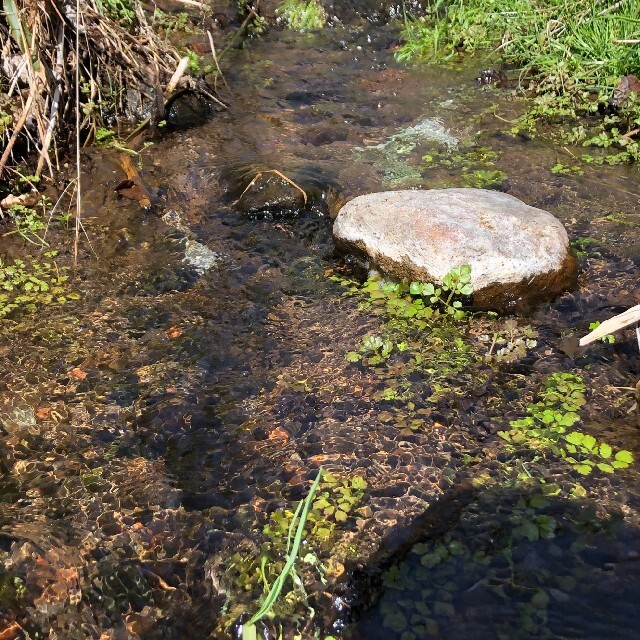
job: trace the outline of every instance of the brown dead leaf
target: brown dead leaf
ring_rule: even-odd
[[[38,193],[25,193],[17,196],[12,194],[10,194],[0,201],[0,208],[7,210],[17,205],[28,207],[32,207],[39,201],[40,197]]]
[[[41,407],[36,410],[36,418],[40,420],[47,420],[49,417],[51,413],[51,407],[49,406],[43,406],[45,407]]]
[[[290,436],[288,432],[284,429],[280,427],[277,427],[269,432],[268,438],[271,440],[280,440],[286,443],[290,440]]]
[[[166,334],[168,338],[172,340],[177,338],[181,336],[183,334],[183,330],[179,327],[174,327],[167,328]]]
[[[142,208],[147,209],[151,207],[151,200],[150,195],[143,182],[136,168],[128,155],[124,153],[120,155],[120,161],[127,178],[119,183],[114,190],[120,195],[129,199],[137,201]]]
[[[69,372],[68,375],[71,379],[79,380],[83,380],[87,377],[87,373],[81,369],[76,367]]]

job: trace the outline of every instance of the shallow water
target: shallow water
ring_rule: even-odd
[[[263,528],[272,514],[301,500],[320,466],[342,477],[362,476],[368,485],[355,514],[337,526],[329,544],[307,545],[328,567],[324,586],[310,564],[303,568],[314,616],[301,600],[282,619],[284,638],[321,636],[340,631],[362,638],[557,637],[567,638],[638,637],[639,479],[635,468],[583,478],[550,456],[510,454],[496,432],[523,415],[552,372],[571,371],[583,377],[588,392],[581,429],[614,446],[640,455],[631,388],[638,378],[638,352],[631,332],[577,354],[565,339],[587,333],[588,325],[640,302],[637,168],[587,168],[585,175],[553,175],[549,170],[558,160],[570,165],[573,151],[503,133],[524,105],[507,91],[476,85],[483,58],[456,69],[405,69],[392,62],[397,32],[370,27],[315,36],[277,33],[236,53],[226,78],[234,93],[223,97],[231,106],[198,128],[169,134],[144,153],[143,178],[157,201],[157,216],[111,195],[121,176],[115,156],[97,151],[86,160],[84,219],[98,260],[83,241],[81,266],[72,284],[82,300],[6,323],[2,345],[2,499],[0,503],[0,611],[13,637],[76,638],[225,638],[224,628],[243,612],[255,612],[262,585],[255,578],[261,553],[277,564],[280,546],[265,547]],[[349,271],[331,244],[331,220],[320,205],[286,218],[243,216],[235,204],[244,186],[232,182],[237,167],[279,171],[313,193],[338,192],[342,198],[396,187],[473,186],[483,180],[559,217],[582,252],[579,288],[516,323],[515,334],[530,326],[537,344],[509,361],[484,358],[489,348],[479,337],[507,331],[499,318],[473,320],[453,353],[447,335],[424,336],[429,365],[409,371],[401,357],[380,369],[351,364],[344,359],[368,335],[384,331],[382,317],[358,309],[359,300],[326,276]],[[208,248],[219,260],[206,270],[183,260],[194,241]],[[552,534],[532,540],[513,529],[532,520],[548,525],[553,517]],[[538,492],[521,474],[539,476],[559,490],[531,506]],[[385,399],[386,388],[402,391],[402,399]],[[422,562],[438,548],[443,558]],[[71,241],[59,230],[55,243]]]

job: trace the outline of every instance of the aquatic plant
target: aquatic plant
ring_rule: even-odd
[[[353,281],[334,276],[330,278],[348,287],[350,294],[362,295],[367,303],[361,308],[383,308],[387,314],[394,318],[409,320],[414,327],[420,329],[426,328],[428,320],[444,316],[460,321],[468,315],[463,308],[462,298],[471,296],[473,292],[471,281],[471,265],[463,265],[453,269],[444,276],[440,284],[413,282],[407,284],[385,280],[376,275],[361,285]],[[366,350],[377,350],[384,347],[386,357],[390,353],[385,346],[372,343],[364,346]]]
[[[65,291],[65,284],[70,276],[65,274],[67,268],[58,266],[55,262],[39,262],[28,255],[26,261],[18,259],[6,264],[0,259],[0,319],[8,316],[17,311],[27,311],[32,312],[41,306],[64,303],[70,300],[79,299],[79,295],[74,292]],[[45,258],[51,259],[55,257],[56,251],[44,253]]]
[[[394,343],[389,340],[385,340],[378,336],[368,336],[363,339],[362,345],[358,351],[352,351],[347,353],[345,357],[350,362],[356,362],[364,359],[364,364],[371,365],[376,365],[382,363],[388,358],[394,347]]]
[[[388,629],[389,636],[406,638],[441,637],[443,630],[459,629],[465,619],[486,631],[493,628],[495,638],[556,637],[547,612],[552,602],[583,602],[587,591],[593,588],[593,582],[582,587],[585,566],[593,562],[589,556],[598,540],[613,536],[620,519],[614,515],[604,516],[581,501],[567,499],[558,485],[538,485],[532,490],[520,487],[506,488],[498,483],[481,491],[458,513],[450,530],[416,543],[402,560],[388,568],[383,575],[384,590],[375,621]],[[504,615],[495,616],[496,605]]]
[[[586,402],[584,394],[586,389],[580,377],[570,373],[558,372],[550,376],[545,384],[545,388],[540,392],[538,402],[530,404],[527,408],[527,417],[510,422],[511,429],[498,432],[499,436],[512,445],[517,446],[526,445],[544,455],[546,450],[565,460],[578,474],[587,475],[597,469],[605,473],[612,473],[616,470],[628,467],[633,461],[633,456],[629,451],[623,450],[615,452],[611,446],[604,442],[598,442],[594,436],[570,428],[581,420],[577,412]]]
[[[599,341],[611,344],[615,343],[615,336],[612,334],[606,334],[598,339],[601,340]],[[589,330],[592,331],[596,329],[601,325],[601,321],[597,321],[589,323]]]
[[[484,343],[490,346],[485,356],[486,361],[494,359],[499,361],[510,362],[526,355],[529,350],[537,346],[537,333],[530,324],[520,325],[515,318],[509,318],[498,324],[493,334],[489,333],[479,335],[479,340]],[[489,316],[495,318],[497,314],[489,312]]]
[[[325,26],[328,17],[322,5],[316,0],[286,0],[276,9],[276,13],[284,22],[291,29],[304,32],[318,30]]]
[[[602,109],[615,95],[616,85],[621,78],[640,71],[640,56],[638,52],[640,3],[636,0],[624,0],[604,8],[587,0],[568,3],[563,0],[515,0],[507,6],[497,0],[438,0],[429,7],[426,17],[415,19],[406,16],[403,36],[405,43],[396,55],[400,61],[418,60],[443,61],[481,49],[492,49],[503,63],[519,69],[519,86],[535,93],[534,104],[515,124],[513,131],[534,130],[538,121],[566,123],[583,115],[595,115],[605,110],[605,118],[589,132],[582,124],[571,131],[573,143],[619,149],[619,153],[606,155],[595,161],[614,163],[637,161],[640,157],[640,144],[637,137],[640,120],[640,103],[631,96],[616,101],[611,109]]]
[[[346,523],[362,500],[367,486],[367,481],[360,475],[342,477],[323,471],[322,479],[315,492],[316,494],[306,516],[308,527],[307,539],[311,546],[317,546],[325,543],[332,537],[338,525]],[[295,515],[292,511],[286,509],[274,512],[264,529],[264,533],[273,541],[286,539]]]
[[[287,531],[287,555],[285,565],[269,590],[260,608],[247,622],[242,625],[242,640],[256,640],[257,634],[255,624],[269,613],[278,599],[287,579],[293,575],[295,571],[294,567],[297,559],[307,519],[315,493],[322,477],[323,469],[319,468],[316,478],[305,500],[300,502],[295,512]]]

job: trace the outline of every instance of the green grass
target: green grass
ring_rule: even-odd
[[[498,0],[437,0],[430,4],[426,17],[416,19],[406,16],[403,34],[404,44],[396,55],[399,60],[437,62],[450,61],[480,50],[488,50],[489,64],[504,64],[510,69],[509,75],[518,81],[519,87],[535,96],[536,100],[525,124],[530,127],[540,120],[566,121],[597,112],[598,104],[604,104],[613,96],[616,85],[622,76],[640,73],[640,0],[623,0],[614,4],[602,1],[580,0],[513,0],[508,3]],[[622,150],[616,161],[636,161],[640,158],[637,137],[624,138],[624,133],[637,129],[640,124],[640,101],[628,99],[599,130],[582,132],[571,141],[587,146],[614,147]]]

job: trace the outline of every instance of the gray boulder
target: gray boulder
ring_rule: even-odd
[[[333,232],[336,244],[345,251],[362,255],[394,279],[439,283],[450,270],[463,264],[470,264],[475,306],[507,310],[526,307],[541,300],[552,298],[575,284],[576,262],[570,252],[568,237],[563,225],[550,213],[527,205],[515,197],[499,192],[479,189],[460,188],[436,190],[383,192],[361,196],[347,203],[340,211],[334,223]]]

